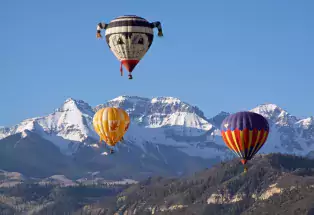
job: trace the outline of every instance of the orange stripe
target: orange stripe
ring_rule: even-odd
[[[230,145],[236,153],[237,151],[237,150],[233,140],[232,135],[230,130],[228,130],[224,133],[226,134],[226,138],[228,139]]]
[[[233,142],[238,153],[239,155],[240,153],[242,158],[241,150],[238,144],[239,142],[235,133],[235,131],[231,131],[231,134]]]
[[[228,129],[225,133],[226,135],[226,139],[228,139],[229,144],[233,150],[237,155],[239,157],[241,157],[241,155],[238,151],[234,142],[231,131],[229,130]]]
[[[232,133],[233,133],[236,140],[235,141],[237,145],[240,150],[241,151],[242,151],[242,147],[240,134],[240,130],[239,129],[235,129]]]
[[[222,137],[225,143],[230,150],[233,150],[233,148],[231,148],[230,144],[227,138],[226,139],[226,135],[224,131],[222,131]]]
[[[228,135],[230,139],[231,140],[236,152],[240,155],[242,156],[241,153],[241,151],[238,145],[238,144],[234,131],[232,131],[228,130]]]
[[[229,137],[228,139],[226,135],[226,134],[223,130],[222,133],[221,131],[222,137],[225,143],[230,150],[237,156],[239,156],[232,147],[230,143]]]

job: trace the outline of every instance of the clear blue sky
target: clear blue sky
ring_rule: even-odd
[[[254,107],[259,104],[268,102],[277,104],[296,116],[305,116],[314,115],[314,30],[313,26],[314,14],[314,0],[214,0],[189,1],[169,0],[148,1],[144,0],[55,0],[51,1],[35,0],[0,0],[0,90],[1,94],[0,117],[0,125],[12,125],[27,118],[49,114],[69,97],[85,100],[92,105],[96,105],[123,94],[147,97],[162,96],[174,96],[199,107],[210,117],[222,110],[233,112]],[[131,14],[142,16],[150,21],[161,21],[164,29],[164,38],[155,37],[152,47],[134,71],[134,78],[131,82],[126,76],[121,77],[119,71],[119,63],[109,49],[104,40],[96,40],[95,35],[96,26],[99,21],[108,22],[116,16]]]

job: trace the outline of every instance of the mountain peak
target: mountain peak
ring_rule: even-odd
[[[298,120],[296,117],[292,116],[286,111],[277,105],[272,103],[267,103],[258,106],[250,111],[260,114],[269,120],[271,120],[275,122],[277,124],[279,124],[283,126],[291,125],[297,122]]]
[[[76,101],[74,98],[70,97],[66,99],[64,103],[67,103],[72,101]]]
[[[74,99],[70,97],[71,98],[66,99],[62,106],[54,111],[57,112],[61,112],[77,110],[83,113],[88,114],[92,114],[93,112],[92,108],[89,104],[82,100],[80,100]]]
[[[262,112],[268,112],[266,113],[273,112],[285,111],[277,105],[272,103],[266,103],[259,105],[252,110],[260,110]]]
[[[134,103],[139,102],[148,102],[153,104],[154,103],[159,103],[157,102],[171,104],[177,103],[181,103],[182,102],[180,99],[173,97],[168,96],[164,97],[155,97],[151,99],[143,97],[135,96],[121,95],[123,96],[119,96],[111,100],[108,101],[111,102],[122,102],[126,101]]]
[[[70,97],[71,98],[66,99],[64,103],[64,105],[67,104],[84,105],[88,104],[88,103],[82,100],[75,99]]]
[[[210,121],[216,128],[220,128],[220,126],[222,122],[226,117],[230,115],[230,113],[222,111],[215,116],[209,119],[209,123]]]
[[[228,112],[223,111],[219,112],[216,116],[228,116],[231,114]]]
[[[121,102],[126,100],[135,102],[140,101],[149,101],[149,99],[147,98],[137,96],[121,95],[123,96],[119,96],[113,99],[108,101],[109,102]]]
[[[203,112],[197,107],[184,102],[177,98],[173,97],[155,97],[151,99],[143,97],[122,95],[106,102],[108,103],[98,105],[94,109],[96,111],[104,107],[118,107],[123,109],[129,112],[141,112],[140,115],[144,114],[152,114],[157,112],[170,114],[172,112],[179,112],[177,111],[195,113],[203,118],[204,116]]]
[[[259,105],[258,106],[251,110],[251,111],[262,115],[267,118],[276,118],[280,116],[280,115],[284,115],[288,114],[288,113],[277,105],[275,104],[270,103],[267,103]]]
[[[121,108],[128,112],[132,120],[137,124],[144,127],[149,127],[154,128],[172,126],[177,128],[173,130],[178,130],[182,133],[185,133],[185,130],[188,130],[190,134],[197,130],[196,134],[200,135],[201,132],[206,132],[211,129],[212,125],[207,122],[203,112],[197,107],[184,102],[177,98],[173,97],[155,97],[151,99],[142,97],[134,96],[129,96],[123,95],[108,101],[107,103],[98,105],[94,108],[95,112],[101,108],[108,107],[116,107]],[[180,130],[178,127],[182,127]]]

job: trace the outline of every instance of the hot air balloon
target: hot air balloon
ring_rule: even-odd
[[[105,141],[107,145],[111,146],[115,146],[123,137],[126,131],[126,127],[129,122],[129,119],[125,117],[125,115],[121,109],[112,107],[108,107],[100,109],[96,112],[93,118],[93,125],[96,132],[100,137],[100,144],[102,142],[101,141]],[[113,150],[111,148],[110,153],[113,153]]]
[[[114,54],[120,62],[120,67],[121,77],[123,74],[122,64],[128,71],[129,73],[129,79],[133,78],[131,73],[139,62],[144,56],[152,44],[154,35],[153,28],[157,27],[158,31],[158,36],[163,36],[161,24],[160,22],[155,22],[149,23],[146,19],[133,15],[124,15],[126,16],[121,16],[114,19],[108,24],[104,23],[99,23],[97,26],[97,33],[96,37],[101,39],[101,30],[105,28],[106,41],[109,47]]]
[[[224,141],[230,150],[232,150],[237,156],[241,158],[241,161],[244,166],[244,172],[247,172],[247,168],[246,165],[247,161],[252,159],[257,152],[259,151],[266,141],[269,133],[269,125],[266,119],[261,115],[256,113],[250,112],[239,112],[226,117],[223,121],[221,125],[221,133]]]

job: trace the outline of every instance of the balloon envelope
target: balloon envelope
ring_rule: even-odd
[[[106,142],[109,146],[113,146],[122,139],[123,136],[126,130],[125,131],[126,126],[129,122],[128,123],[128,119],[125,118],[125,114],[120,109],[112,107],[107,107],[101,109],[96,112],[93,118],[93,125],[96,132],[100,137],[100,140],[102,140]]]
[[[253,112],[249,112],[240,112],[233,114],[229,116],[224,119],[221,125],[221,133],[224,141],[230,150],[232,150],[237,156],[241,158],[241,162],[244,164],[249,160],[259,151],[266,141],[269,133],[269,125],[266,119],[261,115]]]
[[[156,22],[150,23],[145,19],[141,17],[134,15],[124,15],[126,16],[121,16],[114,19],[108,24],[99,24],[106,29],[105,36],[106,34],[106,41],[109,47],[116,57],[121,63],[121,70],[123,65],[130,72],[134,71],[133,70],[149,49],[152,44],[154,36],[153,28],[156,27],[158,28],[158,35],[162,37],[162,31],[160,22]]]

